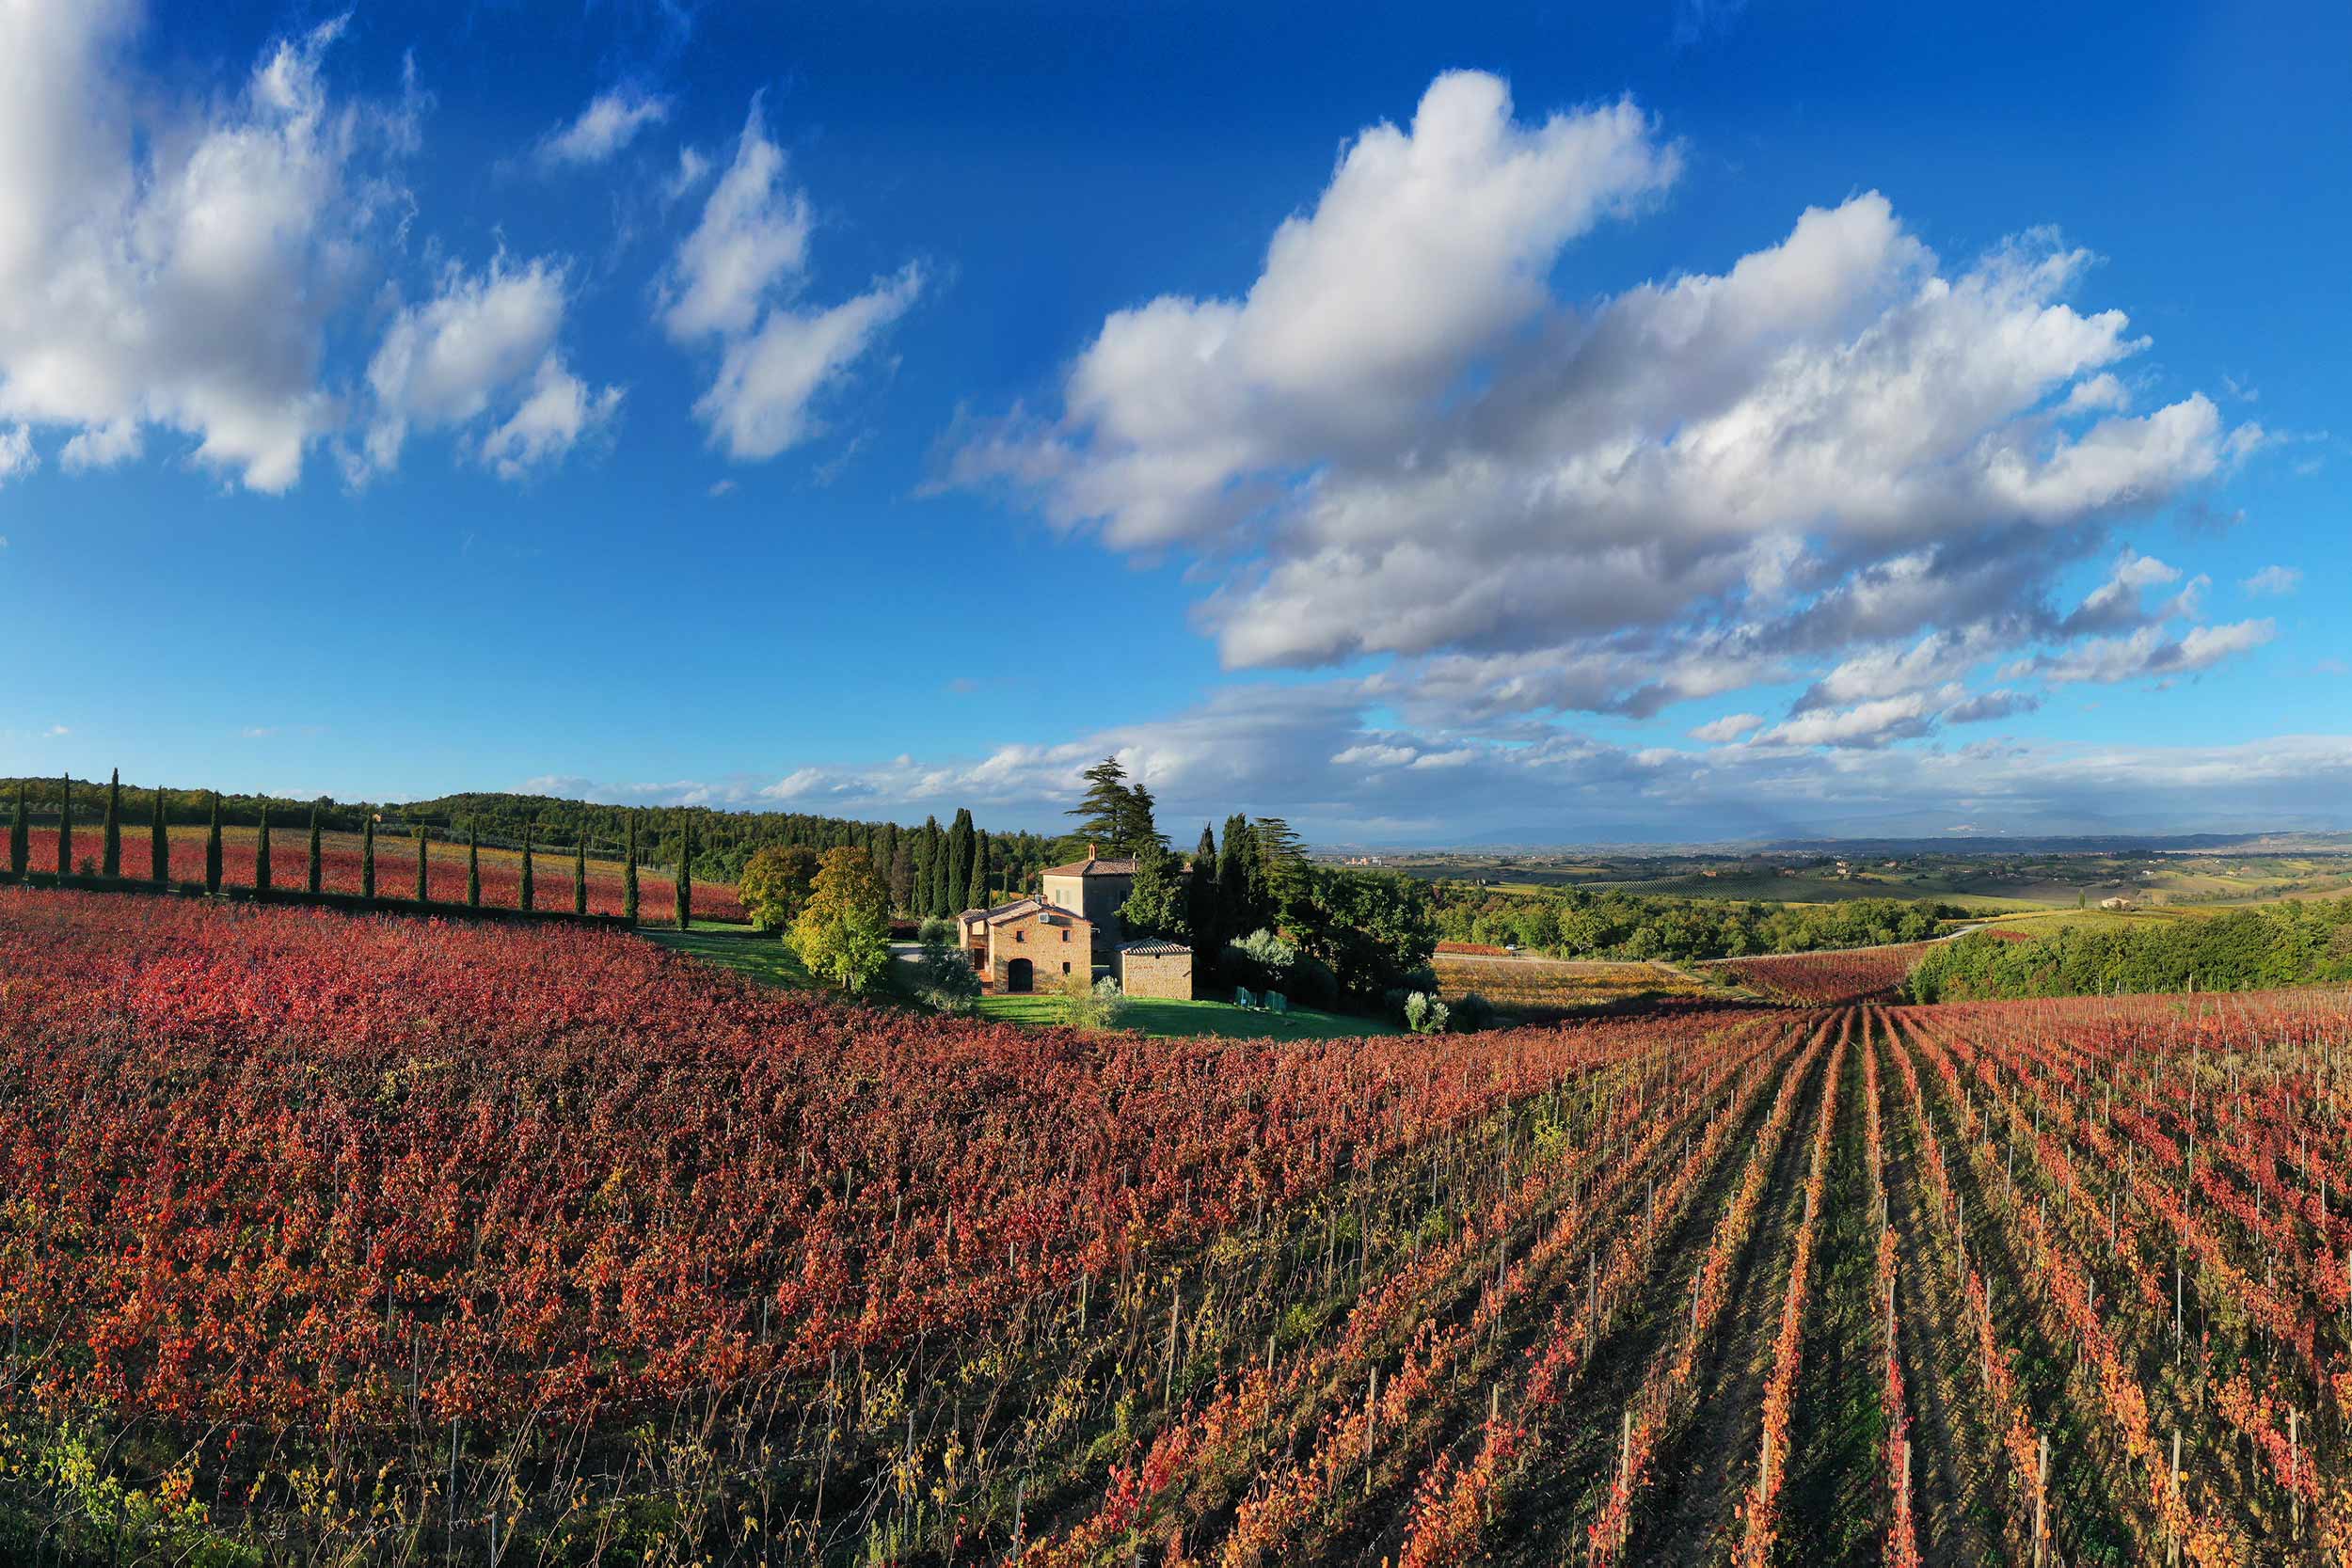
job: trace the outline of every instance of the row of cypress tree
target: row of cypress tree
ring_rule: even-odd
[[[119,769],[110,777],[102,828],[103,856],[100,876],[121,879],[120,783]],[[208,894],[218,895],[223,881],[223,824],[219,794],[211,794],[202,882]],[[28,800],[25,782],[20,779],[9,830],[8,869],[21,877],[30,869]],[[169,835],[162,790],[154,792],[149,881],[160,885],[169,882]],[[639,919],[639,830],[635,812],[628,819],[628,852],[624,866],[624,918],[633,926]],[[74,874],[72,779],[64,778],[55,870],[60,878]],[[273,890],[272,831],[267,801],[262,803],[258,823],[253,889],[263,894]],[[680,929],[691,927],[692,915],[691,828],[690,823],[675,875],[675,908]],[[376,823],[371,815],[362,824],[361,897],[377,898]],[[309,827],[307,894],[323,894],[322,823],[317,806],[312,807]],[[534,848],[532,829],[525,827],[517,907],[528,911],[535,908]],[[420,829],[413,834],[416,847],[414,901],[430,904],[429,837]],[[482,908],[478,826],[469,828],[466,906]],[[575,843],[572,912],[587,915],[585,837]]]

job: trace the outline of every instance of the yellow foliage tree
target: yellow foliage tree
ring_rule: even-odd
[[[888,893],[863,851],[844,846],[825,852],[811,892],[793,923],[787,941],[811,971],[837,982],[845,990],[859,991],[890,961],[887,942]]]

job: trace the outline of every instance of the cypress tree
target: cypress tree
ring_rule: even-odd
[[[220,891],[222,879],[222,825],[219,796],[216,790],[211,794],[210,812],[205,857],[204,879],[207,895],[217,895]]]
[[[71,855],[72,840],[72,781],[69,773],[62,776],[61,811],[56,857],[56,873],[60,878],[69,875],[72,870]]]
[[[588,911],[587,882],[587,862],[585,852],[585,833],[577,835],[573,885],[573,913],[584,916]]]
[[[987,832],[976,832],[970,881],[966,891],[967,908],[983,909],[989,905],[990,847]]]
[[[265,894],[271,890],[272,880],[270,831],[267,800],[264,800],[261,808],[257,840],[254,879],[253,886],[257,893]]]
[[[111,879],[120,876],[120,793],[119,768],[112,771],[103,823],[103,874]]]
[[[153,792],[151,832],[151,880],[159,884],[167,882],[170,876],[168,831],[164,790],[159,784]]]
[[[973,821],[969,809],[960,808],[954,816],[948,836],[947,877],[943,901],[950,907],[940,911],[944,914],[952,914],[971,884],[975,844]]]
[[[418,824],[415,829],[417,844],[416,899],[421,904],[428,904],[431,900],[429,870],[429,835],[424,824]]]
[[[363,818],[362,897],[372,900],[375,897],[376,879],[375,848],[375,815],[370,812]]]
[[[534,909],[535,893],[533,870],[532,838],[533,822],[528,818],[524,826],[518,906],[526,911]]]
[[[479,843],[478,823],[469,824],[467,900],[469,908],[480,908],[482,900],[479,857]]]
[[[637,926],[639,915],[639,853],[637,814],[633,810],[628,816],[624,897],[624,917],[631,927]]]
[[[29,832],[25,782],[20,779],[9,835],[9,869],[12,875],[21,877],[27,871],[29,853]]]
[[[691,823],[690,818],[683,829],[675,881],[675,910],[678,928],[682,931],[690,928],[691,916]]]
[[[1214,943],[1219,930],[1217,912],[1217,859],[1216,843],[1210,827],[1205,824],[1193,856],[1187,878],[1187,921],[1197,948]]]
[[[323,855],[320,807],[314,802],[310,820],[308,849],[307,888],[309,893],[315,895],[323,891]]]

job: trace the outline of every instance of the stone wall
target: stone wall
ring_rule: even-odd
[[[1122,952],[1119,955],[1121,989],[1130,997],[1194,1000],[1193,955],[1186,951],[1178,954],[1163,955]]]

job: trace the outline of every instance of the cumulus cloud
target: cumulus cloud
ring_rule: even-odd
[[[501,254],[479,275],[452,266],[433,298],[400,310],[367,369],[374,410],[362,454],[350,467],[355,482],[395,466],[409,432],[469,426],[502,408],[508,412],[478,441],[477,455],[507,478],[563,455],[582,435],[610,420],[623,394],[617,387],[592,390],[566,370],[555,346],[566,309],[566,281],[561,265],[541,258],[515,267]]]
[[[2243,580],[2240,586],[2250,594],[2281,596],[2292,594],[2300,586],[2303,576],[2302,569],[2273,564],[2264,567]]]
[[[694,229],[681,242],[656,288],[660,322],[674,341],[688,346],[717,341],[723,350],[717,375],[693,406],[712,443],[739,461],[764,460],[803,441],[818,428],[811,410],[822,392],[839,382],[921,293],[925,274],[913,262],[840,304],[815,309],[793,304],[805,286],[814,214],[806,195],[787,182],[786,153],[767,134],[761,103],[755,98],[731,163],[714,185]],[[682,191],[702,177],[701,160],[690,151],[682,155],[676,188]]]
[[[133,0],[85,0],[84,4],[0,7],[0,418],[71,432],[60,460],[69,470],[108,465],[138,453],[144,430],[164,429],[189,439],[195,460],[256,490],[280,493],[297,483],[308,451],[337,425],[337,401],[321,383],[328,324],[364,271],[370,244],[405,208],[395,164],[417,145],[413,96],[384,106],[335,103],[321,75],[340,20],[272,44],[236,88],[186,106],[132,82],[123,62],[142,18]]]
[[[587,166],[606,162],[626,147],[644,127],[666,120],[671,105],[668,99],[648,94],[634,86],[622,86],[596,95],[573,121],[550,131],[539,145],[538,157],[544,166]]]
[[[2201,393],[2136,413],[2117,368],[2148,346],[2122,312],[2072,304],[2094,258],[2041,230],[1954,263],[1936,256],[1875,192],[1801,214],[1788,231],[1719,273],[1692,272],[1608,293],[1552,283],[1585,233],[1660,201],[1680,167],[1677,148],[1629,102],[1523,118],[1495,77],[1455,72],[1432,83],[1408,126],[1373,125],[1345,147],[1324,191],[1276,231],[1254,278],[1237,296],[1165,295],[1110,314],[1070,368],[1057,411],[961,426],[949,443],[948,483],[1003,489],[1059,526],[1143,557],[1177,547],[1210,564],[1216,583],[1198,610],[1229,667],[1313,667],[1387,656],[1386,683],[1407,710],[1495,716],[1577,708],[1642,717],[1698,697],[1810,675],[1787,736],[1883,740],[1940,720],[1943,689],[2019,646],[2114,633],[2194,611],[2194,578],[2169,603],[2143,596],[2180,569],[2130,552],[2073,617],[2050,607],[2059,577],[2104,547],[2117,525],[2198,495],[2262,443],[2259,427],[2229,424]]]

